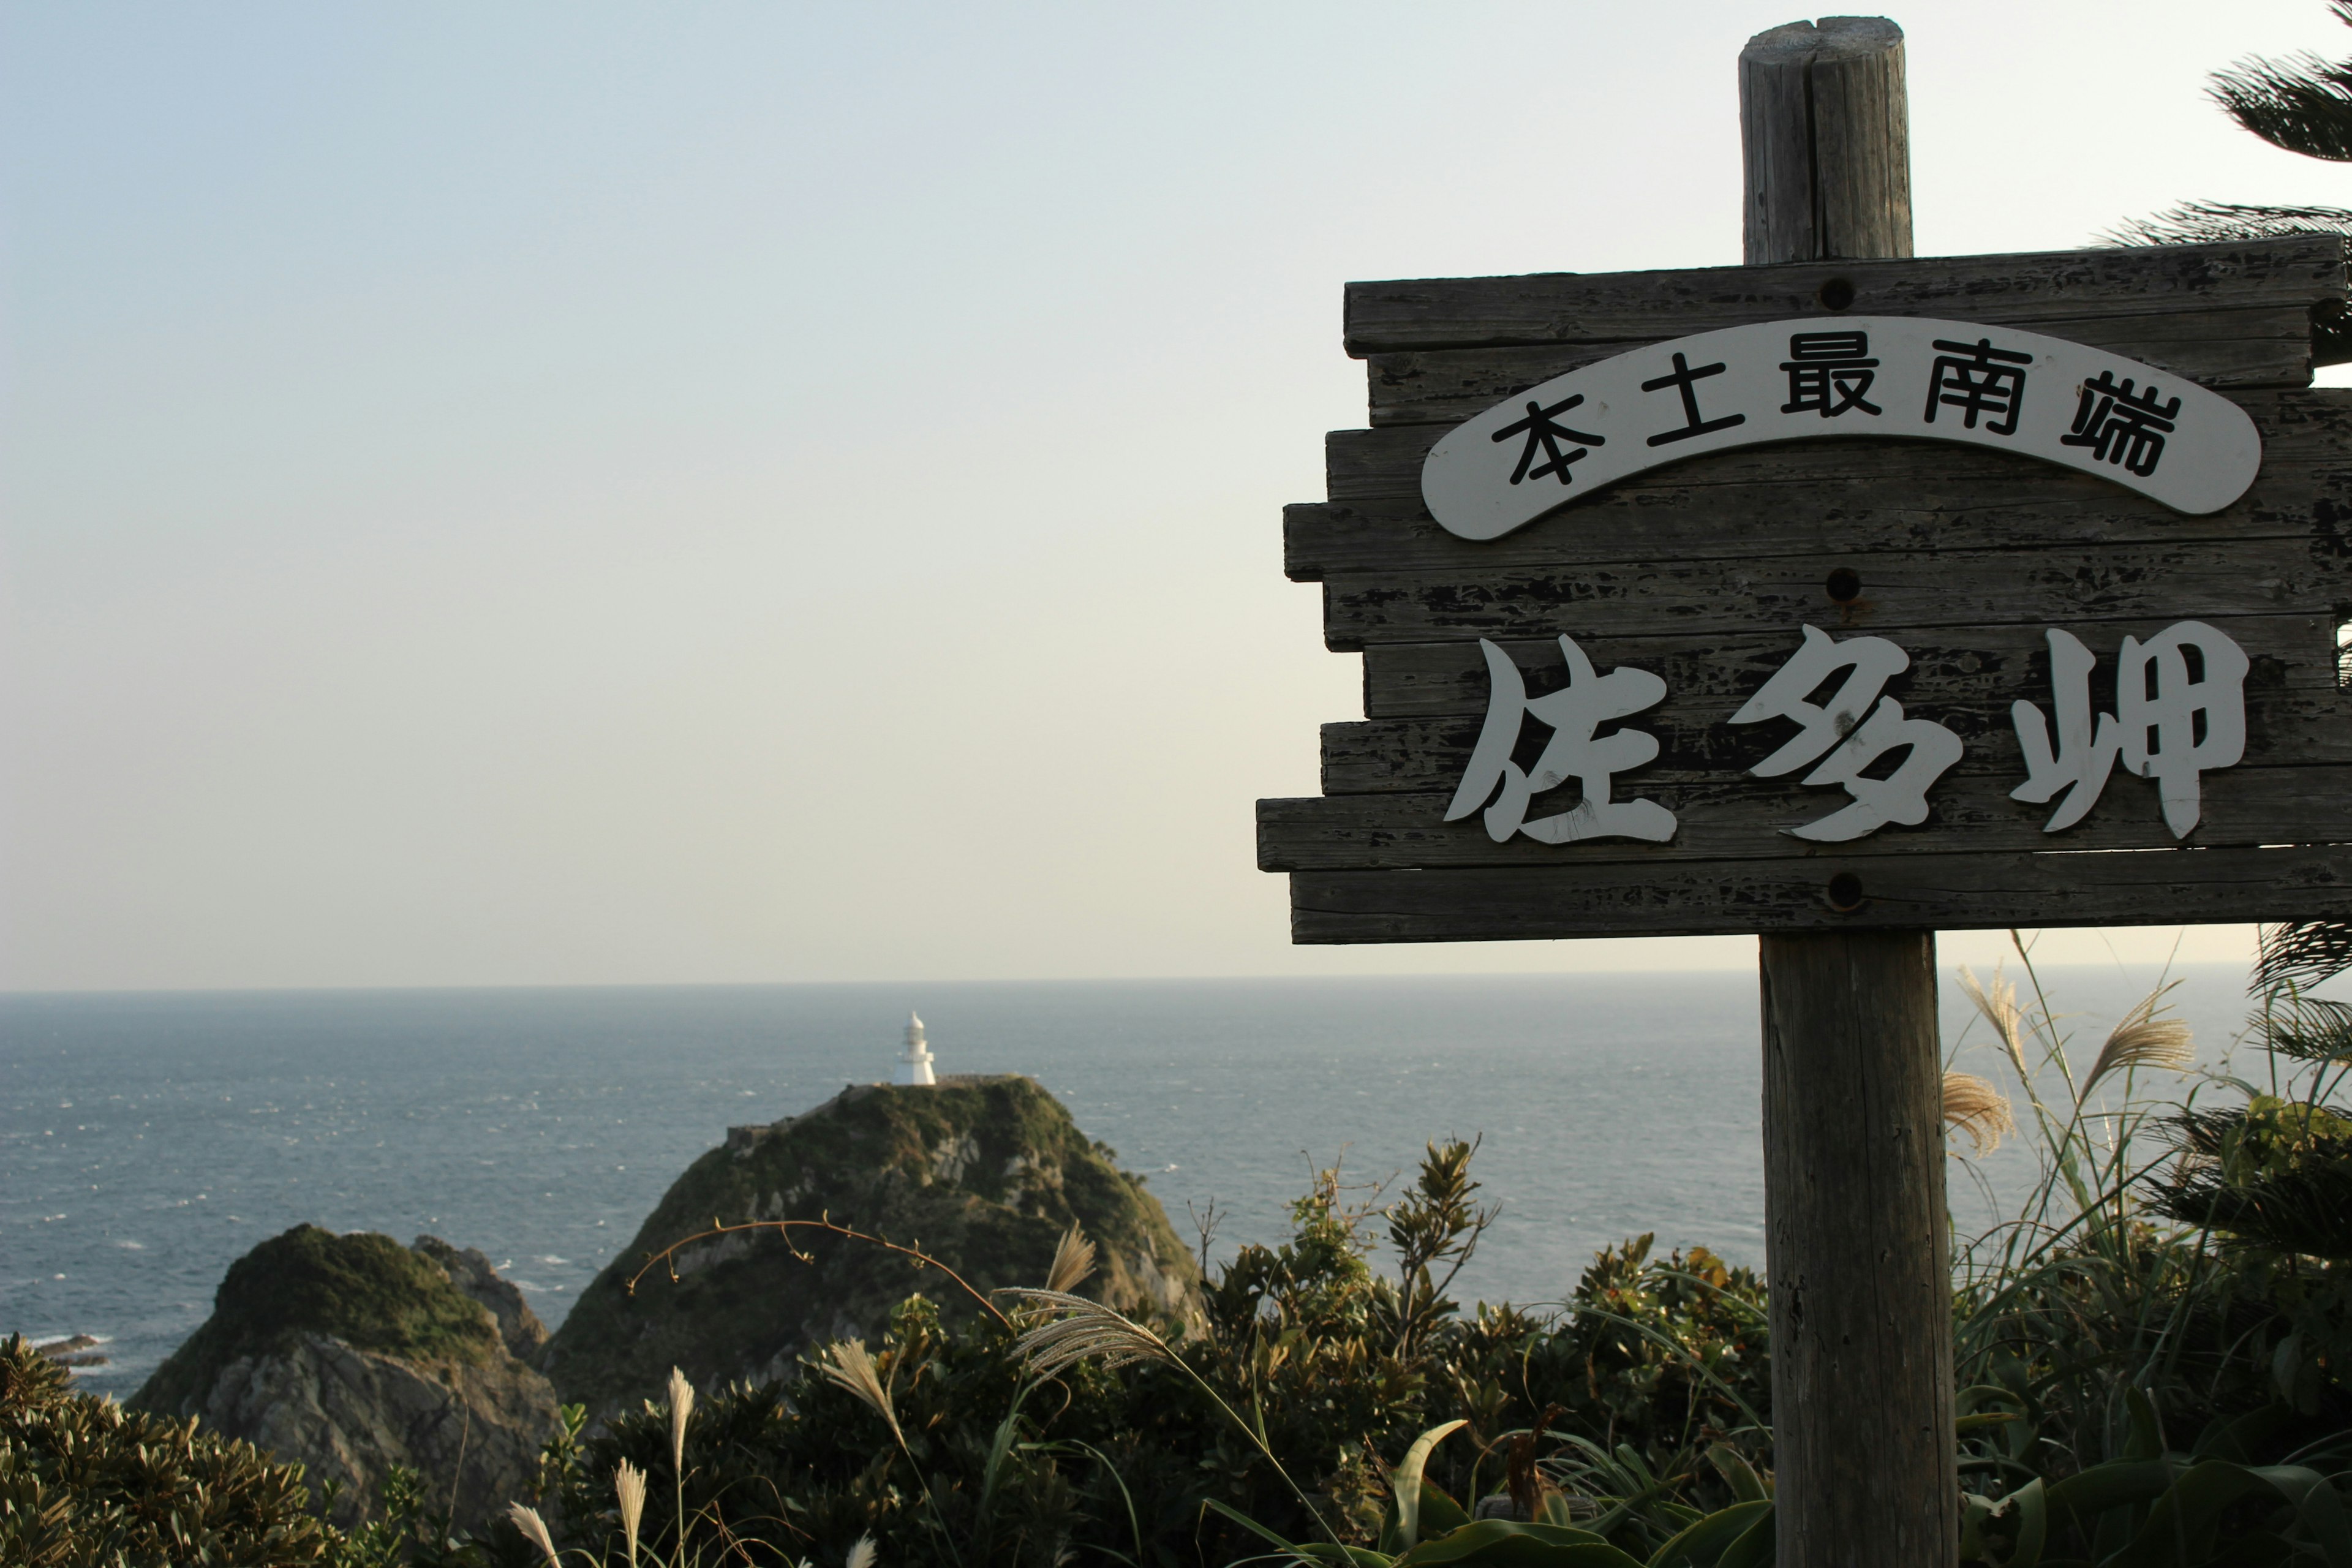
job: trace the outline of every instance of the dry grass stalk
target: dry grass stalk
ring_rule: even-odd
[[[2014,1135],[2016,1127],[2010,1100],[1989,1080],[1972,1074],[1947,1071],[1942,1079],[1942,1116],[1947,1126],[1969,1137],[1974,1154],[1980,1157],[1997,1148],[2003,1135]]]
[[[681,1370],[674,1366],[667,1385],[669,1414],[675,1472],[682,1478],[684,1473],[683,1458],[686,1433],[695,1401],[695,1390]]]
[[[646,1494],[646,1480],[644,1473],[625,1458],[617,1466],[614,1486],[627,1548],[627,1560],[632,1568],[636,1564],[642,1515]]]
[[[852,1394],[881,1415],[903,1447],[904,1439],[889,1393],[881,1381],[871,1358],[861,1341],[843,1341],[832,1343],[819,1367],[827,1379]]]
[[[518,1502],[509,1504],[509,1517],[516,1528],[525,1538],[537,1545],[544,1554],[549,1564],[559,1564],[558,1554],[544,1520],[536,1509]]]
[[[877,1546],[870,1536],[862,1535],[851,1548],[845,1561],[845,1568],[872,1568],[877,1557]]]
[[[1979,982],[1969,969],[1962,965],[1958,972],[1963,990],[1995,1033],[2021,1081],[2030,1079],[2023,1049],[2024,1018],[2016,1000],[2015,983],[2005,980],[1997,966],[1989,986]]]
[[[1048,1289],[1017,1289],[1001,1291],[1053,1315],[1027,1329],[1016,1341],[1016,1348],[1036,1376],[1050,1377],[1079,1362],[1099,1358],[1106,1368],[1112,1369],[1144,1361],[1175,1362],[1174,1354],[1159,1336],[1105,1305],[1066,1292]]]
[[[1096,1271],[1097,1247],[1085,1237],[1079,1225],[1074,1220],[1058,1242],[1045,1283],[1046,1290],[1063,1293],[1072,1292]]]
[[[2165,996],[2178,981],[2153,991],[2120,1020],[2105,1043],[2078,1096],[2078,1105],[2107,1075],[2151,1067],[2184,1072],[2192,1065],[2191,1031],[2186,1023],[2176,1017],[2158,1016]]]

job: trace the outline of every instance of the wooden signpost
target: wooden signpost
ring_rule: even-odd
[[[1322,796],[1259,803],[1260,866],[1291,874],[1294,941],[1350,942],[1751,932],[1761,936],[1765,1135],[1780,1543],[1783,1568],[1950,1564],[1958,1552],[1934,930],[2294,920],[2352,915],[2352,723],[2338,644],[2352,606],[2352,394],[2310,389],[2310,321],[2347,300],[2344,242],[2328,235],[2226,245],[1912,259],[1901,32],[1883,19],[1839,18],[1761,34],[1741,56],[1748,266],[1619,275],[1558,274],[1350,285],[1346,345],[1370,367],[1370,427],[1328,437],[1328,500],[1286,511],[1286,571],[1323,585],[1328,646],[1363,654],[1365,720],[1324,727]]]

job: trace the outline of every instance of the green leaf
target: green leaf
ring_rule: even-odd
[[[2049,1510],[2044,1480],[2038,1476],[2025,1486],[2003,1500],[1996,1510],[1996,1517],[2014,1516],[2017,1522],[2015,1541],[2004,1568],[2037,1568],[2047,1542]]]
[[[1412,1444],[1390,1477],[1395,1499],[1398,1549],[1408,1552],[1419,1542],[1423,1496],[1423,1469],[1435,1446],[1446,1436],[1468,1424],[1465,1419],[1456,1419],[1425,1430]]]
[[[1737,1450],[1725,1443],[1716,1443],[1709,1447],[1706,1458],[1732,1489],[1737,1500],[1746,1502],[1766,1500],[1770,1496],[1769,1489],[1755,1470]]]
[[[1322,1543],[1302,1546],[1292,1542],[1221,1500],[1204,1499],[1203,1507],[1215,1511],[1303,1563],[1340,1564],[1347,1568],[1393,1568],[1396,1559],[1368,1549]]]
[[[1759,1519],[1770,1515],[1771,1502],[1759,1500],[1740,1502],[1698,1520],[1669,1540],[1654,1553],[1645,1568],[1714,1568],[1725,1552],[1749,1531]]]
[[[1727,1547],[1717,1560],[1715,1568],[1768,1568],[1776,1562],[1777,1536],[1773,1511],[1769,1508],[1757,1517],[1748,1529]]]
[[[1641,1563],[1590,1531],[1559,1526],[1490,1519],[1473,1522],[1419,1546],[1395,1560],[1394,1568],[1425,1568],[1429,1565],[1460,1563],[1474,1568],[1643,1568]]]
[[[2159,1460],[2120,1459],[2095,1466],[2062,1481],[2048,1489],[2047,1503],[2053,1512],[2075,1514],[2087,1521],[2110,1510],[2155,1500],[2171,1485],[2176,1468]]]
[[[1961,1416],[1956,1420],[1956,1432],[1962,1436],[1990,1427],[2024,1421],[2026,1417],[2021,1413],[2007,1412],[1988,1412]]]

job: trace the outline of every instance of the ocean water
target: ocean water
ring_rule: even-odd
[[[1501,1213],[1458,1290],[1465,1300],[1559,1300],[1594,1249],[1639,1232],[1762,1265],[1756,984],[1749,973],[1676,974],[0,996],[0,1333],[100,1335],[111,1360],[85,1374],[89,1386],[126,1394],[205,1317],[224,1268],[255,1243],[301,1221],[477,1246],[507,1269],[550,1323],[624,1246],[677,1173],[736,1124],[803,1111],[851,1082],[887,1078],[908,1008],[922,1011],[942,1070],[1031,1073],[1148,1181],[1186,1237],[1214,1205],[1213,1255],[1285,1234],[1288,1205],[1320,1165],[1368,1184],[1408,1173],[1424,1142],[1450,1135],[1484,1139],[1473,1170]],[[2051,999],[2092,1042],[2156,977],[2151,969],[2047,971]],[[2243,1019],[2242,970],[2191,967],[2173,998],[2214,1060]],[[1946,1037],[1979,1071],[1992,1071],[1957,987],[1945,986]],[[2032,1176],[2031,1151],[2014,1143],[1982,1163],[1996,1202]],[[1964,1229],[1986,1212],[1978,1184],[1954,1180],[1955,1215]]]

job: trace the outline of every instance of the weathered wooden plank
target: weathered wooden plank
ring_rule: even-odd
[[[2306,387],[2312,374],[2312,328],[2308,306],[2291,304],[2204,310],[2192,313],[2085,320],[2055,335],[2106,349],[2210,387],[2232,390]],[[1401,352],[1367,356],[1370,421],[1374,426],[1459,422],[1519,392],[1600,360],[1643,346],[1635,342]],[[1989,325],[2018,325],[1987,316]]]
[[[2048,692],[2046,628],[2014,624],[1909,633],[1897,638],[1913,662],[1888,689],[1907,703],[2005,710],[2008,701]],[[1628,663],[1660,676],[1670,688],[1669,710],[1694,701],[1726,710],[1737,706],[1786,659],[1802,634],[1792,624],[1738,633],[1674,633],[1588,641],[1580,628],[1566,626],[1601,668]],[[1364,648],[1365,714],[1371,719],[1482,714],[1486,704],[1488,673],[1475,639],[1375,645]],[[2250,695],[2275,689],[2332,694],[2337,689],[2336,614],[2203,617],[2236,640],[2254,662],[2246,682]],[[1518,663],[1532,696],[1556,689],[1566,678],[1554,628],[1532,637],[1496,639]],[[2107,625],[2095,647],[2105,658],[2126,633],[2147,639],[2178,616]]]
[[[1497,940],[1917,928],[1962,929],[2273,921],[2352,918],[2352,846],[2023,854],[1863,854],[1799,859],[1596,864],[1587,868],[1325,871],[1292,873],[1293,941],[1303,943]],[[1851,910],[1832,907],[1832,882],[1842,875],[1855,879],[1836,889]]]
[[[1451,791],[1465,773],[1484,715],[1326,723],[1321,731],[1321,787],[1327,795]],[[1627,788],[1648,789],[1650,783],[1678,784],[1745,772],[1793,732],[1780,723],[1734,727],[1726,722],[1738,703],[1720,700],[1676,702],[1626,721],[1659,741],[1658,760],[1624,777]],[[2269,690],[2248,692],[2246,757],[2248,763],[2352,765],[2352,703],[2336,690]],[[1998,774],[2014,782],[2024,771],[2009,708],[2017,696],[2034,702],[2047,713],[2052,707],[2047,683],[2020,687],[2009,700],[1964,705],[1906,694],[1898,698],[1910,714],[1932,719],[1958,734],[1967,750],[1949,775]]]
[[[1330,501],[1285,509],[1286,572],[1296,581],[1315,581],[1341,572],[1415,573],[1660,557],[2176,540],[2315,530],[2334,535],[2352,515],[2352,388],[2239,396],[2266,443],[2263,471],[2245,497],[2222,512],[2192,519],[2091,476],[2008,454],[1929,443],[1862,439],[1782,445],[1717,453],[1607,488],[1498,541],[1465,542],[1436,525],[1420,501],[1420,465],[1437,432],[1430,427],[1333,432],[1326,440]]]
[[[1518,836],[1496,844],[1475,816],[1451,824],[1444,820],[1451,793],[1359,795],[1260,800],[1257,812],[1259,868],[1265,871],[1546,867],[1618,861],[1659,862],[1838,857],[1865,845],[1822,846],[1786,837],[1787,830],[1818,819],[1849,803],[1841,789],[1803,787],[1795,778],[1760,780],[1739,773],[1664,775],[1645,768],[1617,777],[1612,798],[1654,800],[1677,816],[1675,837],[1664,844],[1611,838],[1559,847]],[[1929,793],[1930,818],[1917,826],[1889,826],[1864,841],[1870,852],[1926,854],[2170,848],[2177,843],[2161,818],[2156,787],[2134,776],[2114,774],[2087,818],[2054,836],[2042,832],[2054,807],[2009,798],[2024,770],[2013,767],[1997,773],[1946,773]],[[2201,846],[2352,842],[2352,764],[2339,746],[2335,766],[2237,766],[2204,775],[2200,822],[2186,843]],[[1576,795],[1571,788],[1534,798],[1530,817],[1568,810]]]
[[[2214,244],[1883,260],[1830,260],[1767,267],[1724,267],[1608,274],[1552,273],[1485,278],[1356,282],[1345,289],[1346,348],[1354,356],[1405,350],[1587,342],[1636,343],[1780,318],[1834,315],[1822,300],[1825,286],[1838,280],[1853,289],[1844,310],[1864,314],[1941,316],[2022,326],[2071,337],[2070,324],[2118,317],[2270,307],[2304,308],[2346,299],[2345,247],[2337,236]]]
[[[2273,537],[2241,541],[1850,553],[1830,556],[1646,561],[1402,577],[1394,574],[1328,576],[1324,583],[1326,643],[1336,651],[1353,651],[1376,643],[1443,641],[1458,637],[1532,638],[1566,632],[1581,639],[1680,632],[1694,635],[1793,629],[1808,622],[1841,635],[2022,624],[2079,627],[2111,621],[2179,618],[2192,602],[2203,617],[2322,612],[2352,597],[2352,563],[2326,542]],[[1830,571],[1855,572],[1861,595],[1843,604],[1831,597]]]

